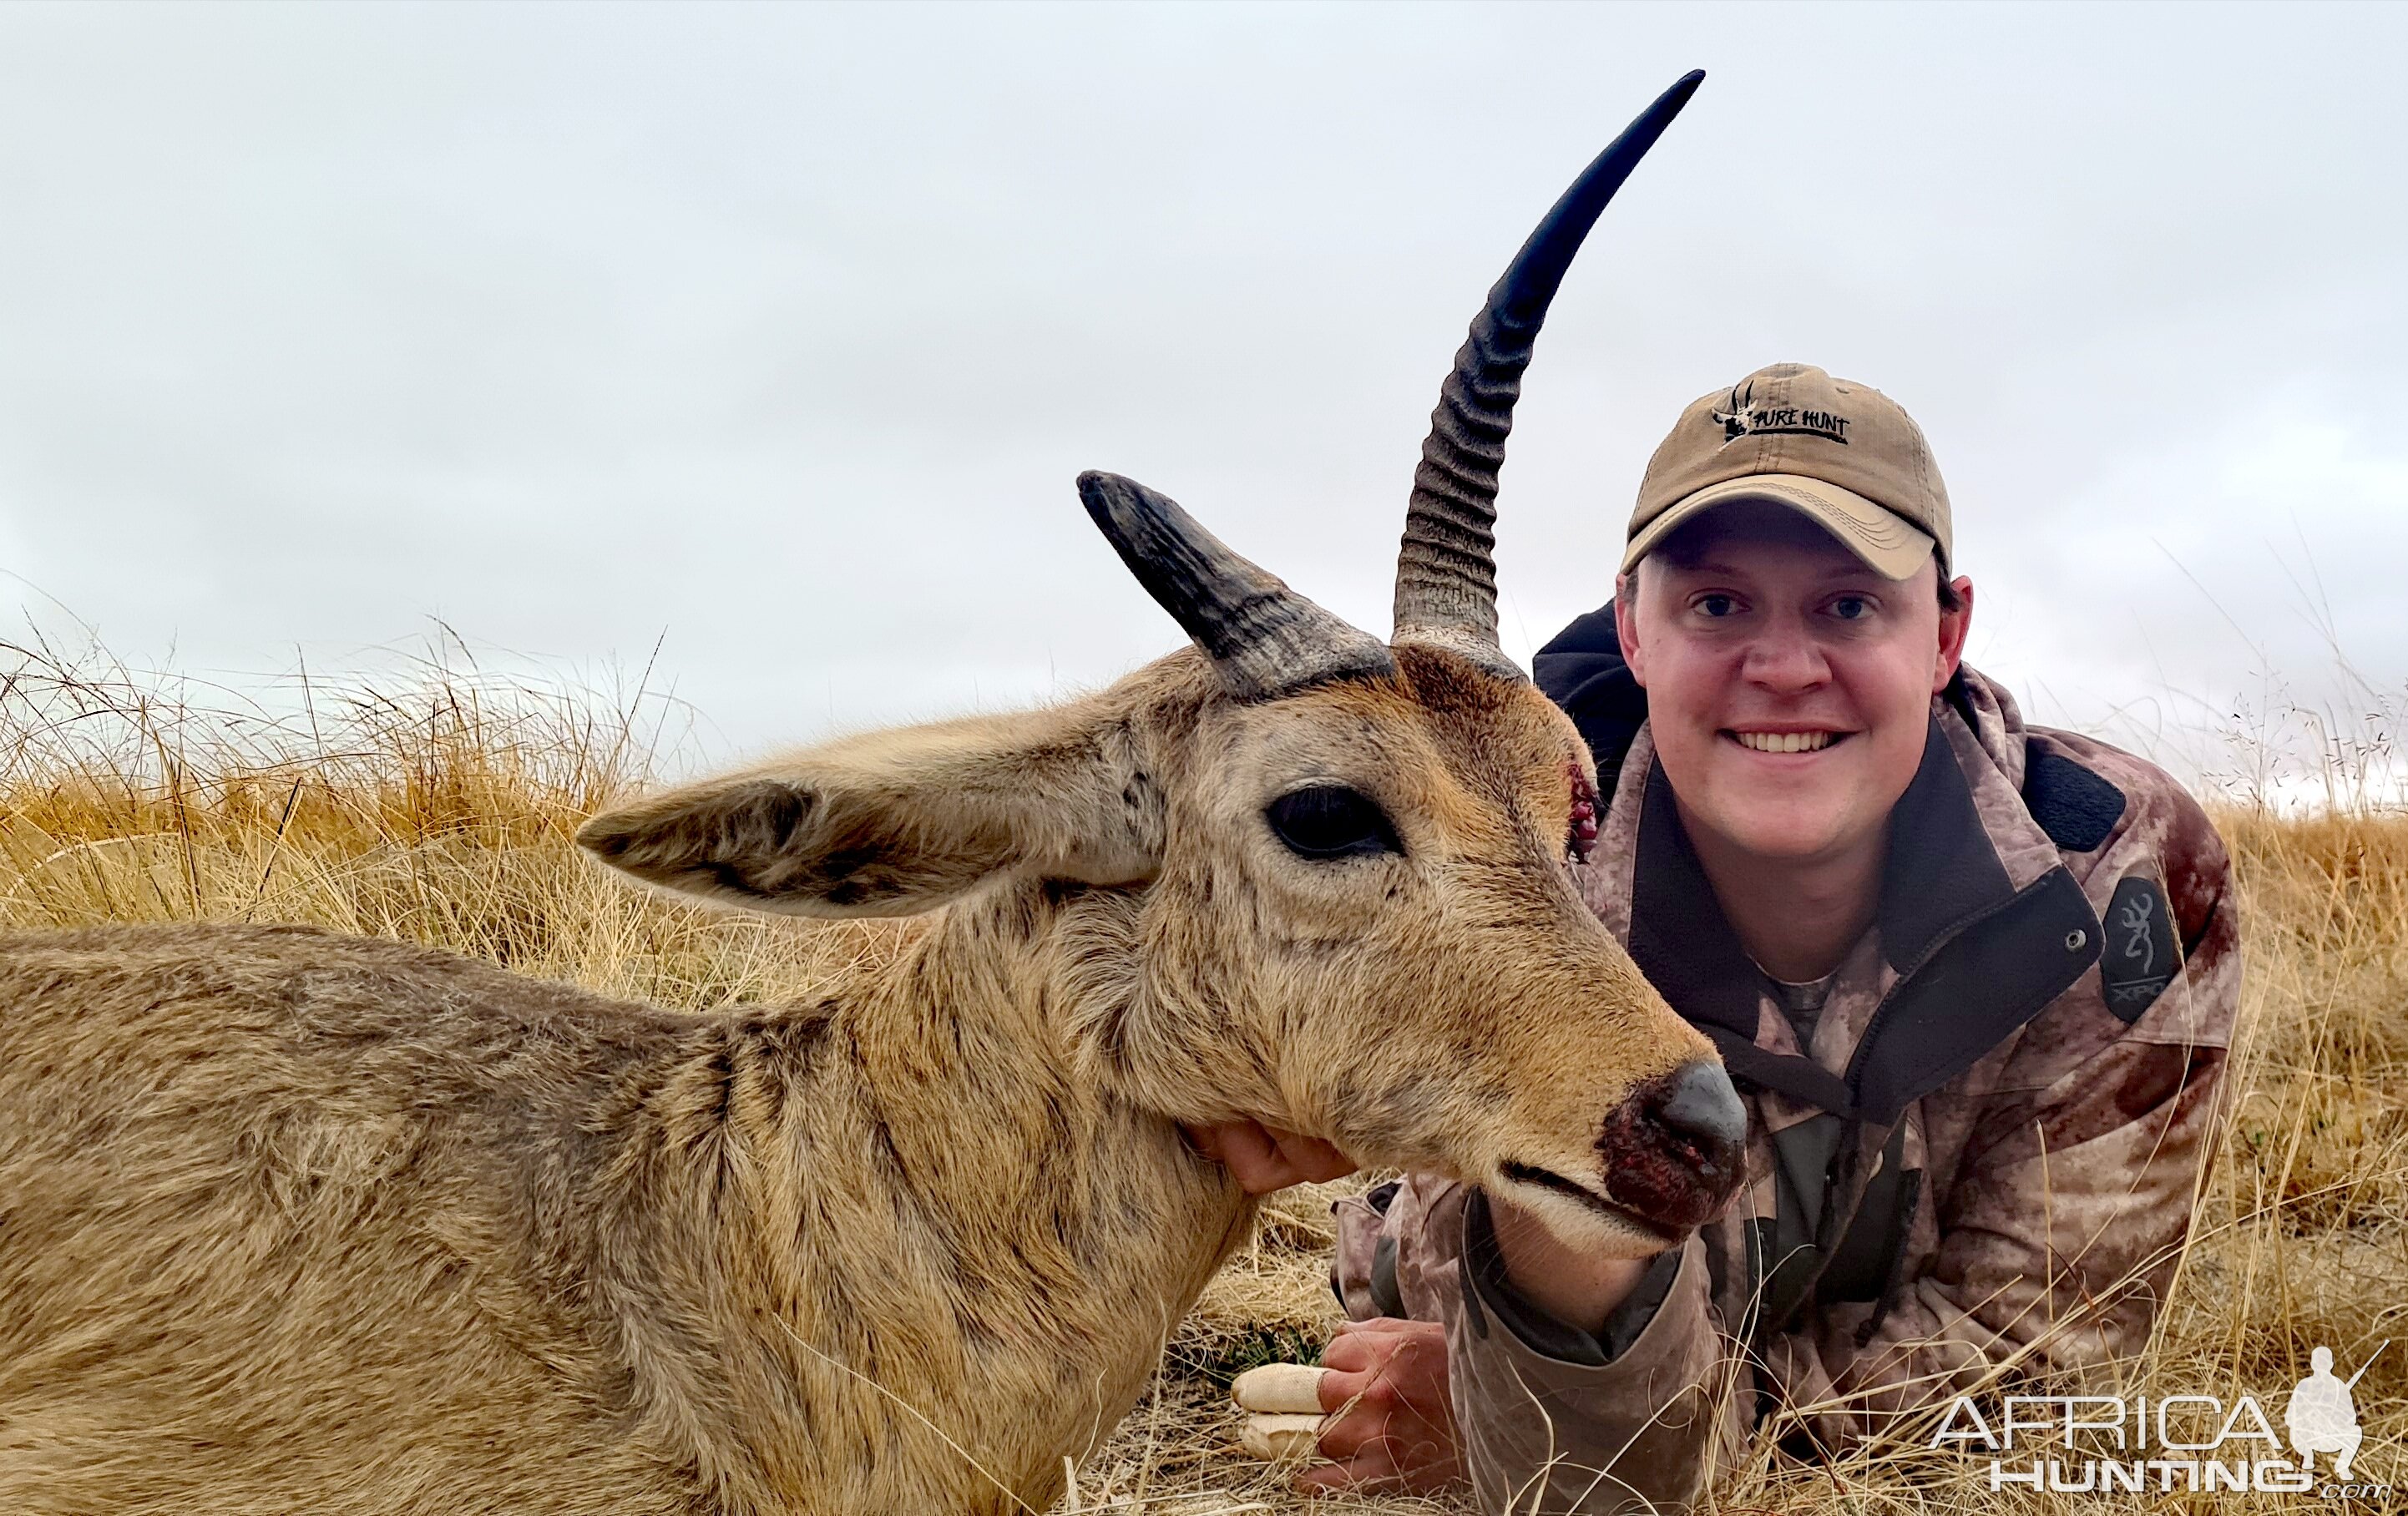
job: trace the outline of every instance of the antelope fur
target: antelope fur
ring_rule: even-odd
[[[748,860],[751,883],[810,912],[858,875],[871,908],[916,909],[942,897],[900,964],[791,1008],[687,1015],[609,1000],[427,950],[292,927],[121,927],[7,939],[0,956],[0,1509],[20,1512],[893,1513],[1042,1509],[1139,1394],[1168,1334],[1252,1222],[1253,1206],[1173,1123],[1249,1115],[1337,1141],[1364,1161],[1477,1176],[1511,1155],[1577,1166],[1580,1145],[1623,1090],[1707,1051],[1656,998],[1579,902],[1561,857],[1578,734],[1539,694],[1430,648],[1398,648],[1398,675],[1248,705],[1186,651],[1068,707],[858,738],[637,806],[594,823],[602,851],[672,882],[697,850]],[[1297,771],[1335,773],[1384,799],[1412,854],[1386,891],[1326,887],[1262,833],[1258,788]],[[752,837],[763,787],[810,789],[834,831]]]

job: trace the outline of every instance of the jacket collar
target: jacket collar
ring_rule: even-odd
[[[1643,726],[1629,746],[1605,830],[1612,851],[1602,893],[1623,908],[1601,911],[1648,979],[1678,1011],[1714,1039],[1734,1075],[1826,1109],[1881,1123],[1894,1122],[1907,1105],[1961,1073],[2071,986],[2098,956],[2100,933],[2088,901],[1954,700],[1935,700],[1919,769],[1894,811],[1876,930],[1894,980],[1859,1037],[1843,1074],[1793,1052],[1760,1046],[1766,982],[1727,921],[1680,821],[1671,791]]]

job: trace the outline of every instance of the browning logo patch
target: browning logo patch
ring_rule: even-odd
[[[2154,879],[2135,875],[2119,881],[2102,922],[2105,939],[2100,962],[2103,992],[2108,1008],[2128,1024],[2136,1021],[2163,991],[2179,966],[2180,959],[2164,894]]]

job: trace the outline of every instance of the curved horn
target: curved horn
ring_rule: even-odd
[[[1574,254],[1607,203],[1692,95],[1705,75],[1698,69],[1684,76],[1653,103],[1585,169],[1542,220],[1487,297],[1444,383],[1415,476],[1398,565],[1395,604],[1395,640],[1442,643],[1508,678],[1524,677],[1498,647],[1493,533],[1498,477],[1520,383],[1548,307]]]
[[[1121,476],[1091,471],[1079,476],[1078,489],[1088,512],[1140,583],[1212,660],[1229,692],[1240,699],[1267,698],[1328,679],[1394,674],[1396,665],[1386,645],[1288,588],[1282,580],[1233,551],[1170,499]]]

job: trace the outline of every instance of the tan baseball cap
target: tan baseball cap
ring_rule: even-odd
[[[1793,508],[1818,522],[1876,571],[1892,579],[1910,579],[1937,548],[1943,575],[1952,560],[1950,507],[1944,486],[1921,430],[1896,403],[1868,386],[1840,379],[1813,365],[1777,363],[1692,403],[1650,461],[1628,527],[1624,573],[1679,525],[1713,507],[1739,500],[1765,500]]]

